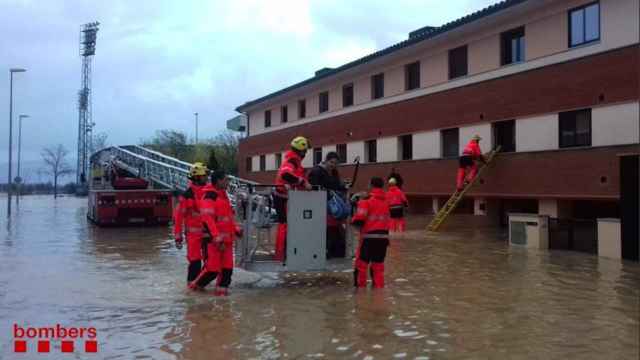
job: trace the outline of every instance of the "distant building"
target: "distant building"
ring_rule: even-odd
[[[482,136],[481,148],[486,152],[499,145],[504,149],[492,168],[470,194],[470,199],[459,211],[502,218],[511,211],[540,213],[562,218],[618,217],[619,208],[619,175],[618,154],[639,151],[639,89],[640,69],[639,0],[507,0],[439,27],[425,27],[412,32],[407,40],[337,68],[320,70],[311,78],[239,106],[236,110],[248,116],[247,136],[240,144],[241,165],[239,170],[242,177],[266,183],[273,183],[277,161],[293,136],[304,135],[310,139],[314,148],[303,161],[309,168],[331,150],[342,153],[346,161],[340,170],[343,176],[351,176],[354,159],[358,156],[362,162],[357,187],[363,188],[367,179],[374,175],[386,176],[393,168],[404,176],[405,187],[414,211],[430,212],[442,204],[454,190],[457,158],[473,134]]]

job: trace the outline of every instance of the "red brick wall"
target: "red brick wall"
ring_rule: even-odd
[[[636,45],[610,52],[484,82],[370,109],[354,112],[315,122],[250,137],[240,142],[240,164],[244,165],[244,157],[277,152],[284,149],[289,141],[295,136],[302,135],[309,137],[314,146],[341,143],[456,126],[474,123],[508,119],[631,100],[639,98],[639,73],[638,68],[640,47]],[[240,173],[244,175],[244,166],[241,166]]]
[[[574,198],[597,199],[603,198],[614,199],[619,197],[619,169],[617,154],[640,151],[640,145],[538,152],[502,154],[497,157],[491,168],[486,171],[483,177],[484,184],[477,184],[470,195],[485,197]],[[361,164],[356,186],[357,190],[365,189],[369,179],[374,176],[386,177],[393,168],[403,175],[405,191],[410,194],[427,196],[434,195],[448,196],[454,189],[457,160],[417,160],[390,163],[372,164]],[[263,183],[273,183],[276,172],[263,172],[244,175],[246,178]],[[339,167],[342,178],[351,178],[353,173],[353,165]],[[601,177],[606,177],[606,183],[601,183]]]

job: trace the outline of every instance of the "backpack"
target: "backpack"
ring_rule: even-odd
[[[330,198],[327,203],[328,213],[337,220],[343,220],[347,218],[351,215],[351,205],[339,194],[334,191],[329,191]]]

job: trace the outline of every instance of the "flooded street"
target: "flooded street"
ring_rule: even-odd
[[[0,359],[18,358],[13,352],[13,324],[38,327],[56,325],[96,328],[99,350],[94,358],[117,359],[275,359],[279,358],[422,359],[533,359],[639,359],[640,265],[607,260],[580,253],[562,252],[535,253],[508,247],[504,232],[469,229],[426,236],[421,221],[409,222],[413,230],[392,241],[387,264],[387,289],[377,291],[354,292],[351,273],[291,275],[279,278],[236,271],[230,298],[217,298],[208,293],[186,292],[184,250],[175,250],[167,227],[98,229],[86,222],[86,199],[38,197],[24,197],[10,224],[6,220],[6,197],[0,201]],[[57,349],[48,354],[27,353],[19,358],[61,358]],[[83,351],[68,357],[84,358]]]

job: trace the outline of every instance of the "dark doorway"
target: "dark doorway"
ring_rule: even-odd
[[[559,219],[551,218],[549,221],[549,249],[558,250],[568,250],[584,252],[592,254],[597,254],[598,243],[597,242],[597,220],[567,219]]]
[[[620,201],[622,249],[622,258],[627,260],[640,261],[640,174],[640,155],[630,155],[620,157]]]

